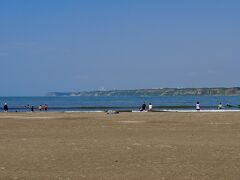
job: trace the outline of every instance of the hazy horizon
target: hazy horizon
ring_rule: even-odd
[[[2,77],[0,88],[0,96],[41,96],[49,92],[74,92],[104,89],[110,90],[115,89],[143,89],[173,87],[193,88],[210,87],[239,87],[240,43],[240,30],[239,13],[240,2],[235,0],[202,0],[201,2],[169,0],[158,1],[154,0],[128,1],[124,0],[119,2],[107,0],[99,1],[95,0],[87,1],[69,0],[71,1],[44,0],[40,1],[16,0],[11,1],[3,0],[0,4],[0,66]]]
[[[230,87],[230,86],[228,87],[161,87],[145,88],[138,88],[126,89],[128,88],[124,89],[103,89],[105,88],[100,89],[86,90],[89,91],[107,91],[122,90],[131,90],[146,89],[197,89],[212,88],[240,88],[240,86]],[[52,91],[55,92],[63,92],[61,91]],[[73,92],[78,92],[76,91],[70,91]],[[68,92],[70,92],[69,90]],[[80,90],[79,92],[81,92]],[[49,93],[48,91],[47,93]]]

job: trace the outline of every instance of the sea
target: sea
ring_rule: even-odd
[[[38,110],[38,106],[46,104],[48,105],[48,111],[53,112],[78,111],[88,112],[93,111],[106,111],[110,110],[129,111],[137,111],[144,102],[148,105],[150,102],[153,106],[153,110],[194,110],[196,102],[200,102],[201,109],[212,110],[217,109],[218,104],[221,103],[227,109],[236,110],[240,109],[240,96],[143,96],[93,96],[89,97],[77,96],[72,97],[0,97],[0,103],[3,108],[4,103],[8,103],[9,111],[12,112],[25,112],[31,110],[26,106],[34,106],[36,112]]]

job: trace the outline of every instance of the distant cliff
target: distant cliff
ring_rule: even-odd
[[[119,90],[99,91],[93,91],[73,92],[50,92],[45,95],[48,96],[240,96],[240,87],[235,87],[231,88],[171,88],[151,89],[146,89],[126,90]]]

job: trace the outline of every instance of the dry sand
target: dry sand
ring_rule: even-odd
[[[97,179],[122,179],[151,180],[155,179],[162,180],[198,180],[202,179],[207,180],[235,180],[240,179],[240,113],[122,113],[115,115],[108,115],[104,113],[0,113],[0,179]]]

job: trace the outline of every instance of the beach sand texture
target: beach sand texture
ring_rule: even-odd
[[[172,113],[122,113],[114,115],[108,115],[104,113],[0,113],[0,179],[101,179],[105,180],[110,179],[119,179],[151,180],[155,179],[162,180],[191,180],[195,179],[214,180],[235,180],[240,179],[240,113],[236,112],[222,113]]]

